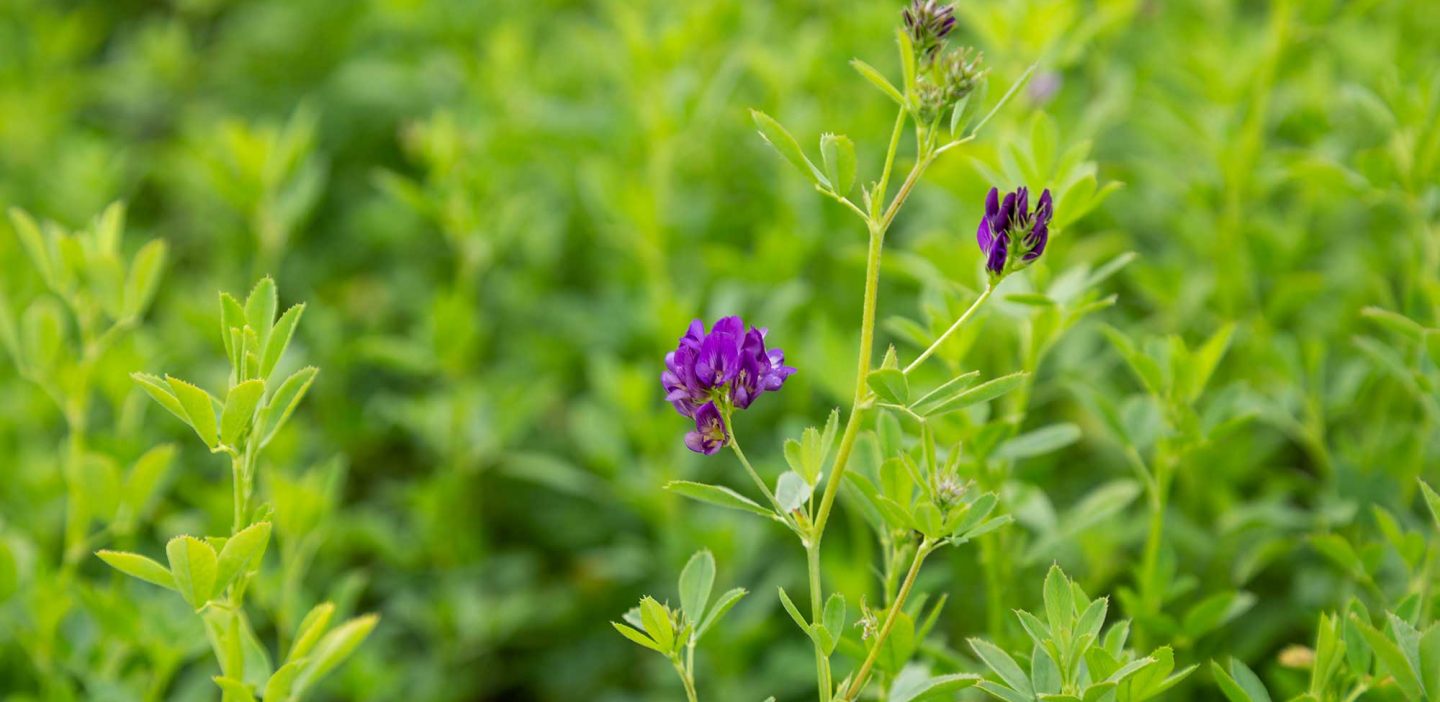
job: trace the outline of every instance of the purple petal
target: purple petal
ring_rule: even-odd
[[[738,316],[728,316],[718,320],[712,325],[710,334],[725,334],[737,338],[742,338],[745,334],[745,326],[743,320]]]
[[[1004,272],[1008,249],[1008,237],[1004,235],[1000,235],[995,238],[994,245],[990,251],[987,260],[986,266],[988,270],[997,275]]]
[[[987,195],[986,200],[985,214],[987,218],[996,216],[999,211],[999,207],[998,188],[992,187]]]
[[[977,242],[980,250],[988,255],[993,244],[994,238],[991,231],[988,218],[982,218],[977,229]]]

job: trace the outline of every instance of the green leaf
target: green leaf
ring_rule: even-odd
[[[264,344],[259,373],[260,378],[268,378],[275,369],[291,341],[294,332],[305,309],[305,305],[301,303],[290,307],[279,319]]]
[[[1416,341],[1422,339],[1427,331],[1425,327],[1410,318],[1392,311],[1372,306],[1367,306],[1361,310],[1361,315],[1367,319],[1407,338]]]
[[[131,264],[125,284],[123,303],[124,315],[128,317],[138,317],[149,307],[157,289],[167,254],[167,247],[164,241],[156,239],[149,242],[138,251]]]
[[[1352,620],[1377,658],[1379,663],[1390,675],[1407,698],[1411,700],[1419,700],[1423,698],[1422,684],[1409,660],[1398,644],[1379,630],[1352,614]]]
[[[666,608],[653,598],[647,596],[640,601],[640,612],[645,633],[649,636],[666,652],[673,651],[676,643],[675,634],[671,620]]]
[[[832,594],[827,600],[822,615],[822,625],[828,631],[833,633],[834,639],[831,645],[827,647],[827,655],[833,652],[835,647],[843,633],[846,622],[847,611],[845,598],[838,592]]]
[[[1352,577],[1362,581],[1369,578],[1364,561],[1349,542],[1341,536],[1336,534],[1320,534],[1311,537],[1311,544],[1316,550],[1346,571]]]
[[[184,417],[197,434],[207,446],[213,449],[217,447],[219,442],[214,400],[207,392],[190,383],[167,375],[165,379],[184,411]]]
[[[1074,626],[1075,606],[1070,581],[1058,565],[1051,565],[1044,582],[1043,597],[1050,631],[1061,632],[1071,632]]]
[[[1234,678],[1217,663],[1212,660],[1211,669],[1217,685],[1225,696],[1230,702],[1260,702],[1253,698],[1238,684]]]
[[[1245,692],[1248,697],[1255,702],[1271,702],[1271,698],[1268,692],[1256,674],[1242,662],[1237,659],[1232,658],[1230,662],[1230,672],[1234,680]]]
[[[1189,638],[1196,639],[1233,620],[1251,608],[1256,600],[1255,596],[1246,592],[1226,591],[1213,594],[1195,605],[1184,615],[1182,629]]]
[[[665,489],[689,498],[714,505],[747,512],[774,519],[778,516],[772,511],[764,508],[747,498],[726,487],[686,481],[671,481],[665,485]]]
[[[126,574],[144,581],[172,590],[176,590],[177,586],[171,572],[159,563],[142,555],[126,552],[102,550],[95,554],[112,567]]]
[[[21,350],[17,325],[8,299],[0,289],[0,344],[11,356],[15,365],[23,372],[26,366],[25,360]]]
[[[842,197],[846,196],[854,185],[857,167],[855,149],[852,141],[844,135],[826,134],[821,137],[821,155],[833,192]]]
[[[668,655],[669,652],[643,633],[625,624],[611,621],[611,623],[615,630],[628,639],[644,647],[657,652]]]
[[[1192,403],[1199,399],[1220,361],[1228,349],[1236,324],[1232,322],[1224,325],[1213,334],[1200,349],[1196,351],[1190,360],[1190,383],[1185,397]]]
[[[21,320],[22,328],[21,339],[24,357],[28,367],[44,371],[48,371],[56,367],[67,353],[64,349],[65,343],[67,319],[59,303],[48,297],[43,297],[32,303],[26,310]]]
[[[239,384],[230,389],[225,401],[220,424],[220,439],[226,445],[238,448],[239,442],[250,427],[255,417],[255,411],[265,390],[265,381],[258,379],[253,379]]]
[[[701,550],[693,555],[682,570],[679,579],[679,588],[681,603],[681,609],[689,622],[696,626],[703,620],[705,609],[708,604],[714,581],[716,570],[714,556],[707,550]]]
[[[969,406],[994,399],[1019,387],[1024,381],[1028,373],[1022,371],[997,378],[954,395],[925,412],[924,416],[936,416],[959,410]]]
[[[1011,689],[987,680],[983,680],[975,684],[975,687],[998,699],[1008,702],[1034,702],[1036,698],[1032,695],[1025,695]]]
[[[893,100],[898,105],[903,107],[906,103],[904,96],[899,89],[892,84],[876,69],[867,63],[857,58],[851,60],[850,65],[863,77],[874,86]]]
[[[8,211],[14,229],[22,245],[46,284],[53,290],[59,288],[54,265],[50,259],[50,253],[45,238],[36,222],[26,212],[12,206]]]
[[[168,472],[175,454],[175,446],[168,444],[162,444],[151,449],[137,459],[127,475],[123,488],[123,503],[128,507],[132,517],[145,514],[154,500],[158,487]]]
[[[223,702],[255,702],[252,689],[245,682],[222,676],[215,676],[211,678],[223,692]]]
[[[927,415],[937,407],[963,392],[972,385],[975,379],[980,375],[979,371],[971,371],[955,377],[919,398],[912,404],[912,410],[921,415]]]
[[[1440,494],[1438,494],[1422,479],[1417,479],[1424,497],[1426,503],[1437,528],[1440,529]]]
[[[906,666],[896,678],[890,689],[886,702],[929,702],[933,700],[952,700],[956,691],[973,686],[982,680],[980,676],[972,674],[955,674],[936,676],[930,676],[927,666],[917,664],[911,664]]]
[[[216,583],[216,590],[222,590],[229,586],[235,578],[250,569],[258,568],[269,541],[271,530],[271,522],[259,522],[249,526],[227,539],[218,556]]]
[[[778,477],[775,496],[782,509],[788,513],[800,509],[810,498],[813,492],[813,486],[806,482],[803,477],[793,471],[787,471]]]
[[[900,370],[883,368],[871,371],[868,377],[868,385],[882,401],[902,406],[909,404],[909,392],[907,376]]]
[[[297,371],[288,377],[272,395],[260,413],[257,424],[261,432],[261,446],[267,445],[288,420],[304,397],[319,371],[315,366],[308,366]]]
[[[283,665],[271,675],[264,688],[263,699],[267,702],[291,702],[294,683],[308,660],[298,660]]]
[[[970,134],[977,134],[1008,102],[1029,79],[1040,65],[1036,63],[1028,67],[1024,73],[1017,79],[989,112],[971,129]]]
[[[1060,423],[1047,426],[1015,437],[1002,444],[996,452],[997,456],[1004,459],[1014,460],[1044,455],[1065,447],[1079,440],[1082,435],[1080,428],[1073,423]]]
[[[221,335],[227,357],[231,359],[232,365],[239,367],[237,351],[235,347],[232,331],[245,328],[247,324],[244,307],[231,294],[222,292],[220,296],[221,304]]]
[[[188,604],[194,609],[199,610],[214,595],[217,576],[217,556],[213,548],[206,542],[189,536],[180,536],[169,541],[166,548],[171,572],[176,588]]]
[[[825,188],[829,185],[825,178],[804,154],[798,143],[783,126],[766,114],[757,110],[751,110],[752,117],[761,135],[778,153],[815,184]]]
[[[1424,673],[1425,677],[1422,682],[1429,699],[1440,699],[1440,623],[1434,623],[1424,633],[1419,643],[1419,656],[1420,668]]]
[[[303,672],[296,677],[294,688],[297,697],[322,677],[337,667],[357,649],[374,629],[379,620],[378,615],[370,614],[349,620],[324,636],[316,646]]]
[[[287,662],[294,662],[306,657],[313,649],[327,629],[336,607],[330,602],[322,602],[311,609],[297,628],[295,638],[287,658]]]
[[[701,637],[748,593],[744,588],[734,588],[721,595],[705,616],[703,623],[699,625],[695,635],[697,640]]]
[[[278,297],[277,290],[274,280],[267,276],[258,281],[252,289],[245,303],[245,317],[249,327],[255,331],[261,346],[265,345],[274,324],[278,305]]]
[[[809,633],[810,629],[810,624],[801,613],[789,597],[783,587],[779,587],[778,591],[782,606],[796,624],[804,631]]]
[[[1005,684],[1022,695],[1024,699],[1033,699],[1034,692],[1030,681],[1018,664],[1004,651],[984,640],[971,638],[968,643],[976,654],[992,671],[996,673]]]

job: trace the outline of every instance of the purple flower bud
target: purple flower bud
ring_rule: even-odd
[[[795,369],[786,365],[783,350],[765,346],[767,330],[763,328],[746,328],[742,318],[732,316],[716,321],[707,334],[701,321],[694,320],[680,339],[676,349],[666,355],[661,380],[666,393],[665,397],[681,415],[697,420],[697,429],[686,437],[687,446],[703,453],[711,453],[725,443],[724,408],[746,409],[762,394],[779,390]]]
[[[955,22],[954,9],[952,5],[934,0],[913,0],[910,6],[901,13],[916,54],[924,60],[932,57],[952,30]]]
[[[694,417],[696,428],[685,435],[685,444],[690,450],[707,455],[715,454],[729,442],[729,434],[723,418],[714,402],[708,402],[697,409]]]
[[[1029,211],[1028,188],[1020,187],[1000,201],[998,188],[992,188],[987,196],[985,213],[977,230],[977,244],[986,257],[986,267],[992,276],[1001,276],[1024,267],[1038,258],[1044,251],[1048,242],[1049,226],[1054,211],[1050,190],[1044,190],[1034,211]]]

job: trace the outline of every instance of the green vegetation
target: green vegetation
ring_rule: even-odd
[[[175,0],[168,3],[11,0],[0,5],[0,353],[0,702],[329,700],[878,701],[1440,700],[1440,457],[1440,6],[1420,1],[962,0],[950,26],[941,3],[857,2]],[[760,349],[785,349],[757,400],[738,375],[696,392],[715,414],[667,403],[666,357],[691,322],[734,316],[767,331]],[[986,211],[990,189],[1030,188],[1025,217]]]

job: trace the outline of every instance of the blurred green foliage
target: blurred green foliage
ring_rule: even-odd
[[[289,304],[309,303],[294,346],[323,370],[303,407],[270,447],[257,494],[274,508],[280,569],[254,586],[267,641],[319,601],[383,617],[371,639],[318,692],[342,700],[664,700],[681,694],[665,661],[619,639],[609,624],[644,592],[667,593],[692,552],[706,547],[722,565],[717,589],[752,591],[708,637],[699,672],[702,699],[801,699],[814,693],[809,647],[771,597],[778,585],[803,592],[804,569],[783,531],[660,490],[672,478],[745,485],[734,462],[686,452],[683,421],[661,400],[661,358],[690,319],[738,312],[766,326],[800,373],[737,421],[758,469],[771,478],[785,468],[780,441],[849,399],[866,242],[847,212],[789,173],[754,132],[749,107],[775,115],[813,154],[823,128],[855,138],[862,180],[878,173],[893,105],[845,65],[856,56],[893,75],[898,3],[497,0],[200,0],[85,2],[6,0],[0,6],[0,203],[79,231],[112,201],[128,202],[123,261],[160,239],[170,252],[152,307],[93,360],[81,351],[96,333],[50,292],[12,224],[0,225],[0,300],[24,357],[92,361],[81,407],[56,401],[7,358],[0,381],[0,700],[214,699],[213,670],[198,627],[168,631],[176,602],[87,558],[71,559],[78,527],[67,526],[67,483],[94,490],[89,544],[158,555],[172,535],[223,531],[230,518],[228,475],[142,395],[130,373],[182,367],[199,382],[222,386],[215,296],[274,274]],[[950,602],[931,635],[935,651],[959,651],[968,636],[1011,647],[1027,640],[1010,609],[1040,607],[1043,575],[1053,561],[1132,624],[1137,649],[1171,643],[1178,668],[1215,659],[1164,697],[1213,701],[1227,677],[1262,679],[1278,699],[1314,689],[1297,646],[1314,647],[1357,607],[1433,622],[1440,548],[1415,479],[1440,479],[1440,4],[1410,0],[1184,0],[964,0],[957,38],[984,50],[995,95],[1036,61],[1037,76],[979,139],[939,160],[890,234],[880,298],[881,339],[913,354],[944,329],[983,282],[972,234],[988,187],[1050,186],[1060,194],[1050,251],[936,356],[951,369],[1034,370],[1024,390],[998,404],[1026,430],[1075,425],[978,466],[1018,521],[978,551],[1005,561],[980,578],[975,548],[938,555],[919,587]],[[823,564],[836,589],[880,597],[872,535],[843,500]],[[1059,294],[1129,250],[1139,257],[1103,283],[1118,303],[1076,324],[1019,293]],[[178,447],[154,499],[121,511],[104,485],[164,441]],[[1156,476],[1170,475],[1156,555],[1146,564]],[[1195,370],[1217,330],[1233,330],[1204,378]],[[966,651],[935,664],[983,673]],[[76,423],[89,439],[73,461]],[[1394,683],[1369,694],[1402,700]],[[157,667],[176,677],[153,690]]]

